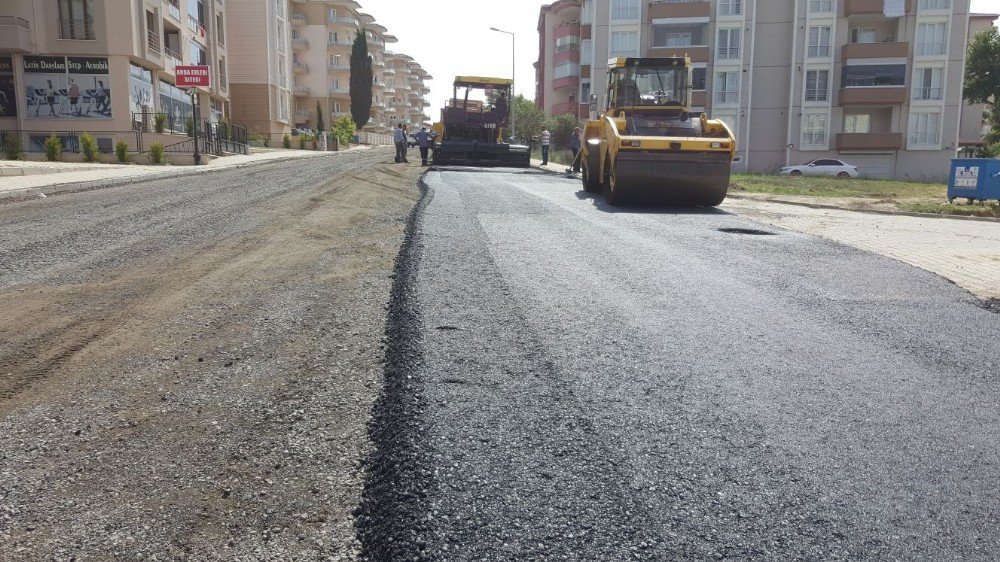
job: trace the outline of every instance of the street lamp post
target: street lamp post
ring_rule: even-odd
[[[514,104],[514,99],[515,91],[514,87],[516,66],[516,43],[515,34],[512,32],[502,30],[495,27],[491,27],[490,30],[510,35],[512,40],[512,74],[511,97],[508,105],[509,109],[510,129],[510,135],[513,140],[515,133]]]

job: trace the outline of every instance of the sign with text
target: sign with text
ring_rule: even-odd
[[[45,56],[24,55],[23,60],[23,76],[26,101],[27,117],[33,119],[112,119],[111,66],[107,57]],[[125,95],[121,91],[114,95]]]
[[[175,67],[176,85],[179,88],[202,87],[206,88],[210,86],[210,66],[190,65],[183,66],[179,65]]]

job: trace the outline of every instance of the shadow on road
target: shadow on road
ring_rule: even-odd
[[[589,193],[584,190],[580,190],[574,193],[578,199],[583,200],[591,199],[594,207],[601,211],[612,214],[663,214],[686,215],[702,215],[731,216],[732,213],[711,207],[687,207],[652,204],[646,205],[638,205],[634,204],[617,206],[610,205],[599,195]]]

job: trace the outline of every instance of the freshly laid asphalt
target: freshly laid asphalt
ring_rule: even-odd
[[[824,240],[764,226],[719,210],[613,208],[581,191],[579,182],[542,173],[431,170],[399,261],[390,315],[386,388],[371,429],[379,451],[371,458],[365,500],[358,512],[362,542],[370,559],[508,560],[843,559],[994,559],[1000,546],[1000,318],[958,287],[916,268]]]

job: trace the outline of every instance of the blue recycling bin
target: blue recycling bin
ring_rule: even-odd
[[[1000,159],[953,159],[949,180],[947,195],[949,202],[957,198],[965,198],[971,201],[1000,200]]]

